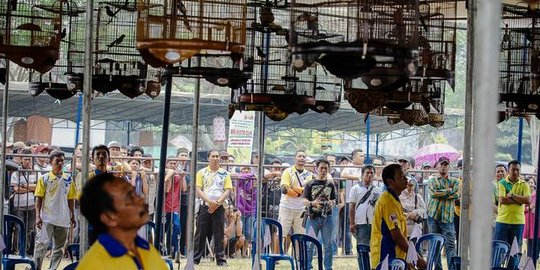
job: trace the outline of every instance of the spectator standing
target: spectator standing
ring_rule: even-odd
[[[199,264],[201,258],[206,248],[206,240],[214,236],[214,253],[216,257],[216,262],[218,266],[226,266],[225,253],[223,247],[225,216],[225,211],[222,205],[229,196],[230,192],[233,188],[231,179],[229,174],[224,168],[220,168],[220,155],[218,150],[209,150],[208,155],[209,166],[198,171],[196,177],[196,188],[198,197],[202,199],[202,204],[199,209],[196,222],[196,230],[194,242],[194,263]]]
[[[361,171],[362,173],[362,180],[356,183],[352,188],[347,200],[350,207],[350,230],[354,235],[357,241],[357,244],[362,244],[369,245],[371,234],[371,228],[373,220],[374,210],[374,206],[381,193],[379,189],[373,185],[374,175],[375,171],[373,165],[364,165]]]
[[[228,256],[232,258],[236,256],[238,251],[242,252],[244,246],[246,241],[245,237],[243,234],[244,223],[242,222],[241,213],[238,209],[228,206],[226,212],[226,220],[224,236],[224,248]],[[242,257],[245,256],[241,253]]]
[[[525,205],[529,205],[531,193],[529,185],[524,180],[520,178],[520,170],[521,166],[519,161],[513,160],[508,163],[508,177],[501,179],[498,183],[498,187],[499,205],[495,228],[495,239],[505,241],[511,245],[515,237],[520,247],[522,246],[522,239],[525,220]]]
[[[361,169],[364,164],[364,152],[360,149],[353,150],[351,155],[352,159],[352,163],[357,167],[348,167],[343,169],[341,173],[341,177],[349,181],[342,181],[342,184],[340,192],[340,201],[345,206],[341,208],[340,217],[340,229],[342,229],[342,233],[340,233],[340,236],[343,240],[345,244],[344,249],[345,256],[352,254],[351,237],[350,228],[349,213],[350,209],[348,204],[346,204],[346,197],[350,192],[353,186],[358,181],[362,179],[362,169]]]
[[[51,167],[50,165],[47,157],[36,157],[34,161],[34,170],[38,172],[39,174],[40,175],[46,172],[50,171]],[[37,145],[34,151],[36,155],[44,156],[48,156],[49,154],[50,149],[48,146],[44,145]]]
[[[247,252],[249,248],[249,243],[251,243],[253,226],[254,215],[256,214],[257,200],[256,176],[251,171],[251,167],[242,167],[240,173],[236,182],[236,196],[235,198],[236,208],[240,211],[242,224],[244,224],[242,233],[245,238],[247,244],[243,246],[247,247],[242,254],[242,256],[249,254]]]
[[[140,157],[149,159],[141,159],[141,169],[146,171],[148,186],[148,195],[146,199],[146,203],[148,204],[149,210],[149,219],[153,221],[156,206],[157,184],[156,178],[153,172],[153,162],[151,154],[144,154]]]
[[[332,177],[335,188],[336,194],[338,194],[335,206],[333,206],[331,218],[332,222],[332,241],[333,255],[337,255],[339,239],[338,235],[339,229],[339,208],[338,206],[340,202],[339,199],[340,198],[339,193],[340,182],[339,179],[341,176],[341,171],[337,168],[333,167],[335,166],[337,161],[337,157],[333,154],[329,153],[324,156],[324,159],[328,161],[330,165],[330,171],[329,173]]]
[[[494,210],[495,214],[497,214],[498,210],[499,201],[498,190],[498,182],[503,179],[506,178],[507,174],[507,170],[506,165],[500,164],[495,167],[495,178],[493,181],[493,192]]]
[[[307,212],[309,216],[306,227],[306,232],[313,230],[314,235],[321,234],[323,247],[324,251],[323,260],[324,269],[328,270],[332,270],[333,253],[332,240],[332,210],[337,198],[335,186],[329,173],[330,166],[328,161],[321,159],[316,162],[317,174],[314,180],[306,184],[303,194],[304,204],[307,208]],[[312,269],[312,258],[314,249],[314,245],[309,245],[307,255],[307,270]]]
[[[34,257],[36,269],[40,269],[50,240],[52,240],[53,247],[49,269],[57,269],[60,263],[64,253],[63,249],[67,239],[69,227],[75,225],[74,204],[76,197],[76,190],[74,182],[70,176],[62,172],[64,160],[64,153],[60,151],[53,151],[50,155],[49,161],[52,166],[51,171],[39,177],[35,191],[36,203],[36,226],[39,231],[38,234]]]
[[[423,222],[427,216],[426,207],[423,199],[420,194],[415,193],[414,188],[414,181],[409,179],[407,184],[407,188],[402,192],[399,198],[402,204],[407,221],[407,237],[409,237],[412,231],[414,225],[418,224],[422,229]]]
[[[454,229],[454,214],[455,200],[459,198],[459,180],[448,175],[449,167],[449,159],[446,157],[440,157],[437,163],[438,175],[436,176],[432,176],[429,181],[428,187],[430,198],[428,205],[428,229],[430,233],[438,233],[443,235],[445,239],[445,252],[448,268],[450,265],[450,259],[456,254],[455,250],[456,242],[456,233]],[[439,270],[443,269],[440,260],[435,268]]]
[[[282,164],[281,160],[277,159],[273,159],[271,163],[272,167],[264,170],[263,186],[264,196],[260,199],[262,199],[262,211],[263,217],[278,219],[278,213],[281,196],[280,183],[282,172],[282,168],[280,167]]]
[[[180,208],[180,213],[187,213],[188,209],[189,195],[189,186],[191,183],[191,178],[189,172],[190,171],[189,164],[189,150],[186,148],[178,148],[176,156],[178,160],[176,170],[178,174],[184,174],[185,188],[181,189]],[[180,244],[179,251],[180,249],[180,254],[185,255],[186,253],[186,241],[187,219],[187,214],[181,214],[180,217]]]
[[[166,214],[165,229],[167,240],[167,246],[169,254],[174,258],[179,259],[179,254],[176,253],[180,250],[178,246],[180,233],[180,193],[186,191],[185,174],[183,173],[178,173],[177,168],[177,161],[173,160],[168,160],[166,165],[165,188],[165,210]]]
[[[531,191],[531,203],[525,206],[525,220],[523,238],[527,240],[527,257],[533,257],[533,248],[534,234],[535,214],[536,190],[536,183],[532,180],[528,181]],[[537,251],[540,246],[537,243]],[[540,231],[539,234],[540,236]]]

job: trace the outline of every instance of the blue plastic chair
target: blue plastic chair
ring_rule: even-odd
[[[393,258],[389,263],[389,270],[406,270],[407,268],[407,264],[403,259],[397,258]],[[382,262],[377,266],[376,270],[380,270],[382,266]]]
[[[318,269],[323,270],[323,260],[322,247],[320,243],[317,239],[307,235],[303,234],[293,234],[291,237],[291,241],[293,248],[293,255],[297,270],[307,270],[308,258],[308,251],[309,253],[308,244],[310,243],[315,246],[317,254]]]
[[[78,243],[74,243],[67,246],[67,248],[68,254],[72,263],[80,260],[80,246]]]
[[[450,262],[451,266],[449,266],[450,268],[450,270],[461,270],[461,257],[457,256],[455,256],[451,258]]]
[[[78,265],[78,262],[74,262],[70,264],[63,268],[63,270],[75,270]]]
[[[522,253],[518,253],[513,256],[510,256],[508,260],[508,267],[507,265],[508,270],[517,270],[519,269],[519,265],[522,255]]]
[[[505,267],[510,248],[510,245],[504,241],[500,240],[493,240],[492,245],[492,249],[491,266],[492,268],[499,267]]]
[[[290,256],[284,253],[283,248],[283,230],[281,224],[276,220],[268,218],[261,218],[261,228],[260,239],[263,240],[267,227],[270,228],[273,226],[276,228],[278,234],[279,244],[279,254],[272,254],[269,247],[263,248],[263,252],[261,252],[261,259],[265,261],[267,270],[271,270],[275,269],[276,261],[287,261],[290,263],[293,270],[295,269],[294,263],[294,259]],[[256,237],[252,237],[252,267],[253,269],[257,244],[256,243]],[[253,221],[253,232],[257,231],[256,230],[256,220]]]
[[[358,259],[359,265],[359,269],[371,269],[370,258],[370,253],[369,255],[370,249],[371,248],[367,245],[363,244],[358,244],[357,246],[357,250],[359,261]]]
[[[22,219],[16,216],[5,214],[4,217],[4,230],[3,235],[6,240],[5,244],[7,250],[5,250],[2,259],[3,269],[8,270],[14,270],[17,264],[26,264],[30,265],[31,269],[34,270],[35,266],[34,261],[30,258],[26,257],[25,253],[26,251],[26,227]],[[18,231],[17,242],[18,240],[19,254],[17,255],[12,255],[8,253],[11,249],[11,241],[12,230],[11,232],[12,224],[16,226]]]
[[[147,235],[149,235],[154,231],[156,226],[154,222],[150,220],[148,220],[146,224],[146,225],[149,229]],[[173,261],[169,258],[162,256],[162,259],[166,262],[169,267],[170,270],[174,270]],[[159,252],[159,247],[154,247],[157,249],[158,249]]]
[[[416,249],[418,253],[422,255],[423,258],[427,258],[427,265],[426,270],[432,270],[436,268],[438,263],[440,263],[441,259],[441,254],[443,245],[445,241],[444,235],[433,233],[421,236],[418,240],[416,244]],[[427,256],[425,253],[422,245],[427,245]]]

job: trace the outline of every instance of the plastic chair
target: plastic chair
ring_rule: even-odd
[[[508,270],[517,270],[519,269],[519,265],[522,255],[522,253],[518,253],[513,256],[510,256],[508,260],[508,267],[507,265]]]
[[[261,218],[261,231],[260,238],[263,239],[267,228],[275,227],[277,231],[278,235],[279,243],[279,254],[272,254],[269,247],[263,248],[263,252],[261,254],[261,259],[265,261],[267,270],[271,270],[275,269],[276,261],[287,261],[290,263],[293,270],[295,269],[293,257],[290,256],[284,253],[283,248],[283,230],[281,224],[277,220],[268,218]],[[256,243],[256,237],[252,237],[252,267],[253,269],[257,244]],[[253,232],[257,231],[256,230],[256,219],[254,219],[253,224]]]
[[[150,229],[148,230],[147,231],[148,236],[149,235],[154,231],[156,226],[154,222],[150,220],[148,220],[145,226],[146,226]],[[162,259],[166,262],[169,267],[170,270],[174,270],[173,262],[172,259],[162,256]],[[154,247],[157,249],[158,249],[159,252],[159,247]]]
[[[5,214],[4,217],[4,229],[3,236],[6,241],[6,249],[4,252],[2,260],[3,268],[5,270],[14,270],[17,264],[26,264],[30,265],[31,269],[34,270],[35,266],[34,261],[30,258],[26,257],[25,253],[26,251],[26,227],[22,219],[13,215]],[[13,255],[9,254],[11,242],[11,225],[15,225],[18,230],[17,242],[18,240],[19,254],[17,255]]]
[[[78,262],[74,262],[70,264],[63,268],[63,270],[75,270],[78,265]]]
[[[452,265],[448,266],[450,267],[450,270],[461,270],[461,257],[457,256],[455,256],[451,258],[450,263]]]
[[[310,243],[316,246],[318,270],[323,270],[323,262],[322,247],[320,243],[317,239],[307,235],[303,234],[293,234],[291,237],[291,242],[293,249],[293,255],[297,270],[307,270],[308,262],[308,251],[309,253],[308,244]]]
[[[80,246],[78,243],[74,243],[67,246],[67,248],[68,254],[72,263],[80,260]]]
[[[407,264],[403,259],[397,258],[393,258],[389,263],[389,270],[406,270],[407,268]],[[380,270],[382,266],[382,262],[377,266],[376,270]]]
[[[370,260],[370,256],[369,251],[370,253],[370,248],[368,245],[362,244],[358,244],[357,247],[358,258],[359,265],[359,269],[371,269]]]
[[[436,268],[438,263],[441,261],[441,253],[445,240],[444,236],[440,234],[432,233],[421,236],[418,240],[416,244],[416,248],[417,252],[427,259],[427,265],[426,270],[432,270]],[[423,244],[427,244],[427,256],[425,256],[422,247]]]
[[[510,247],[510,245],[504,241],[500,240],[493,240],[492,245],[492,249],[491,266],[492,268],[499,267],[505,267],[505,264],[509,253]]]

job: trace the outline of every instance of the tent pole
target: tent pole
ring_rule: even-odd
[[[519,117],[518,128],[518,137],[517,152],[516,159],[521,162],[522,160],[522,151],[523,133],[524,124],[523,121],[523,117]]]
[[[365,163],[367,164],[371,164],[370,151],[370,141],[371,123],[371,118],[369,114],[367,115],[366,128],[366,158]]]
[[[265,126],[265,117],[264,112],[260,111],[258,112],[259,118],[259,153],[258,172],[257,183],[256,206],[256,228],[254,236],[256,240],[256,252],[255,265],[259,266],[260,270],[261,262],[261,252],[263,245],[264,240],[262,234],[261,226],[262,216],[262,180],[264,176],[264,170],[263,166],[264,162],[264,148]],[[248,224],[247,226],[252,226],[252,224]]]
[[[532,252],[533,256],[532,258],[535,266],[537,262],[539,250],[538,249],[538,244],[539,238],[534,236],[533,241],[533,250]],[[540,215],[535,215],[534,230],[534,234],[532,235],[538,235],[539,231],[540,231],[539,226]],[[537,195],[536,198],[535,202],[536,204],[535,209],[535,213],[539,213],[540,209],[540,196]],[[537,168],[539,168],[540,164],[540,158],[537,158]],[[537,178],[535,179],[540,179],[538,178],[540,175],[540,171],[537,170]],[[540,146],[538,151],[538,157],[540,157]]]
[[[5,183],[7,176],[6,160],[7,158],[6,154],[7,132],[8,110],[9,103],[8,100],[8,93],[10,77],[10,61],[5,57],[6,65],[5,63],[6,71],[6,81],[4,87],[2,105],[2,139],[1,151],[2,155],[1,162],[0,171],[2,182]],[[4,193],[7,192],[4,188],[3,184],[0,187],[0,195],[2,199],[2,207],[0,207],[0,232],[4,232],[4,214],[8,213],[4,213]],[[4,267],[0,264],[0,270]]]
[[[473,19],[473,27],[483,31],[474,31],[473,86],[473,99],[474,109],[472,113],[474,126],[473,133],[473,152],[475,167],[472,179],[479,180],[474,182],[473,192],[474,204],[472,204],[472,211],[475,215],[471,222],[471,227],[474,233],[470,235],[470,269],[481,270],[491,269],[490,265],[492,244],[486,239],[492,239],[492,212],[485,209],[491,209],[493,203],[491,196],[485,196],[485,191],[492,189],[492,182],[485,180],[493,178],[493,169],[495,162],[496,134],[497,130],[498,80],[493,78],[499,78],[499,69],[494,67],[498,67],[500,50],[499,46],[502,5],[502,0],[476,0],[477,8],[473,10],[477,19]]]

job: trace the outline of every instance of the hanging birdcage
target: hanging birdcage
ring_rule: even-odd
[[[42,73],[49,71],[52,68],[59,57],[60,42],[65,38],[66,34],[65,28],[62,28],[62,17],[63,11],[69,5],[67,1],[60,0],[56,1],[30,0],[24,1],[1,1],[0,6],[0,56],[4,56],[11,61],[22,67],[32,69]]]
[[[540,24],[538,20],[540,17],[540,9],[525,6],[503,5],[503,24],[501,32],[500,75],[499,91],[500,101],[504,104],[501,110],[506,118],[513,116],[525,116],[533,114],[540,116],[540,95],[539,91],[540,83]]]
[[[170,1],[150,0],[143,0],[138,2],[137,37],[137,42],[136,46],[147,63],[155,67],[163,67],[170,64],[176,64],[195,55],[209,51],[220,51],[224,53],[242,55],[245,49],[246,37],[246,22],[247,0],[214,1],[196,0],[174,0]],[[234,64],[241,66],[238,62]]]

